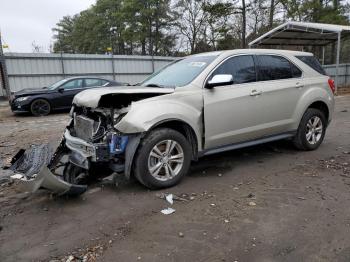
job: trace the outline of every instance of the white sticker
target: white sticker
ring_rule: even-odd
[[[197,67],[202,67],[206,65],[206,63],[204,62],[193,62],[189,63],[190,66]]]

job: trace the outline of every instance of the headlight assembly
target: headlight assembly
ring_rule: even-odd
[[[28,97],[20,97],[16,99],[17,102],[21,102],[25,101],[30,97],[26,96]]]

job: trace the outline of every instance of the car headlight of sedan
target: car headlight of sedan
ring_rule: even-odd
[[[25,101],[30,97],[28,96],[24,97],[20,97],[15,100],[17,102],[21,102]]]

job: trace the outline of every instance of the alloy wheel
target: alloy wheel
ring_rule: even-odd
[[[39,115],[37,116],[45,115],[49,114],[50,110],[50,104],[46,101],[42,99],[38,99],[33,102],[31,106],[31,110],[34,115]]]
[[[171,179],[179,174],[183,166],[184,160],[184,153],[182,148],[180,144],[173,140],[165,140],[158,143],[154,146],[150,152],[148,159],[148,170],[151,175],[156,179],[162,181],[167,181]]]
[[[306,138],[308,142],[309,143],[313,145],[320,141],[321,138],[323,133],[323,126],[322,121],[319,116],[314,116],[307,121],[306,132]]]

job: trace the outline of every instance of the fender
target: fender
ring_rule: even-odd
[[[190,99],[194,101],[183,103],[181,100],[181,96],[178,101],[164,99],[160,101],[159,96],[157,101],[148,100],[132,104],[131,109],[121,121],[115,125],[115,128],[122,133],[127,134],[143,133],[149,131],[154,126],[162,122],[165,122],[171,120],[179,120],[189,125],[194,131],[197,138],[198,150],[202,150],[202,140],[201,142],[203,125],[202,110],[202,96],[186,96],[187,99]]]
[[[322,102],[326,104],[329,112],[329,117],[328,121],[331,121],[332,115],[334,108],[334,100],[333,95],[329,89],[329,92],[326,88],[320,87],[315,87],[313,88],[307,89],[299,99],[298,103],[296,107],[293,115],[293,119],[295,119],[294,124],[292,128],[296,130],[298,127],[302,117],[309,106],[315,102]]]

